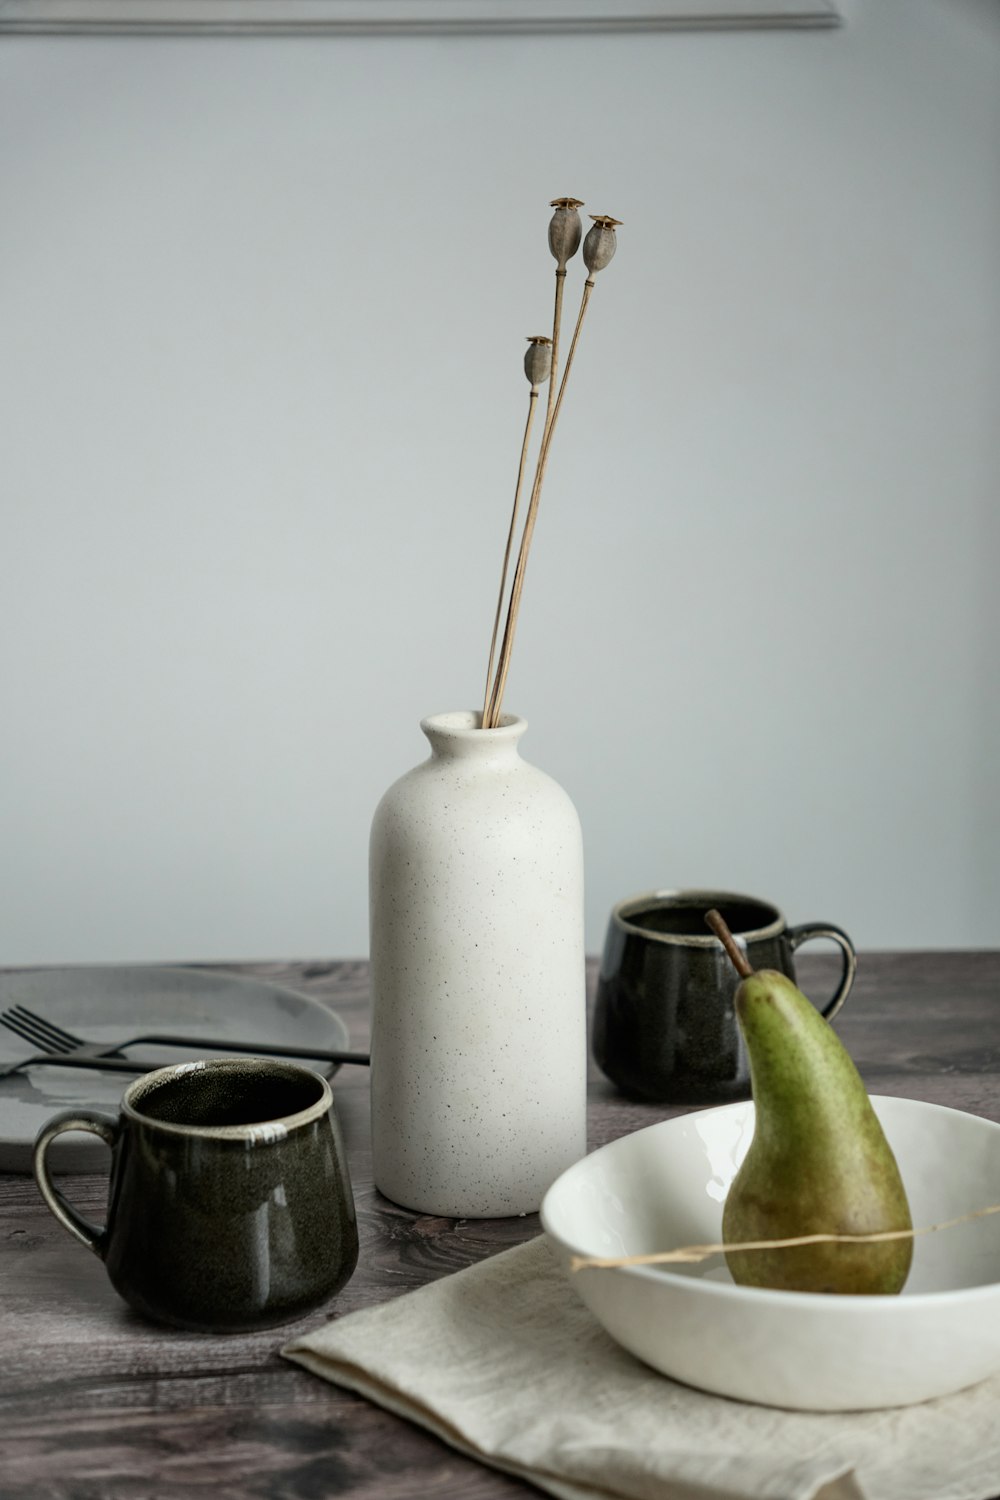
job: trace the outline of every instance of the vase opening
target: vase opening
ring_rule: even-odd
[[[430,743],[434,756],[489,758],[517,753],[517,744],[527,727],[526,720],[512,714],[503,715],[500,724],[494,728],[485,730],[480,728],[482,715],[480,710],[462,710],[432,715],[422,720],[420,726]]]
[[[489,730],[482,731],[482,710],[462,710],[435,714],[421,720],[421,727],[426,731],[430,729],[443,734],[454,733],[466,733],[473,730],[485,734],[498,736],[507,734],[518,725],[522,733],[527,722],[513,714],[503,714],[498,725]]]

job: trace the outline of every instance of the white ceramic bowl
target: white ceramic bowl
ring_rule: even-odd
[[[605,1146],[572,1166],[549,1189],[541,1208],[542,1224],[577,1293],[616,1341],[658,1371],[690,1385],[737,1399],[787,1408],[832,1411],[906,1405],[955,1391],[1000,1371],[1000,1214],[916,1238],[911,1273],[901,1296],[841,1296],[772,1291],[733,1284],[721,1255],[699,1265],[569,1270],[569,1257],[632,1255],[721,1240],[722,1203],[753,1135],[753,1104],[741,1103],[692,1113],[654,1125]],[[1000,1125],[963,1112],[907,1099],[874,1096],[873,1103],[899,1163],[916,1227],[936,1223],[1000,1202]]]

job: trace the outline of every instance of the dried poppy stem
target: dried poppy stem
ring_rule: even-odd
[[[565,266],[556,270],[556,282],[552,337],[552,365],[543,432],[543,442],[550,428],[556,395],[559,355],[559,344],[566,271]]]
[[[490,692],[498,633],[523,485],[531,432],[540,384],[549,377],[551,354],[549,340],[540,335],[529,339],[530,347],[525,360],[526,375],[531,382],[528,411],[522,444],[512,512],[505,550],[490,647],[488,668],[486,678],[481,727],[496,727],[489,721]]]
[[[525,575],[549,453],[587,308],[593,291],[595,274],[609,263],[616,250],[615,229],[621,222],[607,216],[592,216],[593,225],[583,242],[583,255],[588,271],[572,340],[557,394],[553,401],[554,375],[550,384],[549,401],[529,504],[520,543],[496,672],[483,717],[482,728],[495,727],[499,721],[502,701],[508,675]],[[562,199],[553,201],[557,210],[549,229],[550,247],[557,260],[557,284],[553,342],[555,346],[561,319],[563,275],[566,261],[579,246],[579,200]]]
[[[495,727],[489,720],[490,692],[499,626],[522,489],[531,430],[539,389],[533,386],[529,394],[529,405],[523,440],[512,512],[505,550],[490,647],[481,724],[484,728]]]
[[[494,685],[488,709],[488,727],[493,727],[498,722],[510,664],[526,570],[552,438],[557,424],[566,385],[571,369],[585,314],[594,285],[593,279],[587,278],[564,372],[550,420],[544,433],[519,549]]]

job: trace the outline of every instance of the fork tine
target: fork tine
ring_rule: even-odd
[[[69,1046],[84,1045],[84,1039],[70,1032],[48,1019],[18,1003],[12,1008],[26,1021],[31,1022],[42,1028],[54,1037],[58,1037]]]
[[[40,1034],[34,1026],[24,1022],[12,1009],[0,1014],[0,1022],[6,1028],[11,1031],[21,1039],[29,1042],[37,1047]]]
[[[5,1028],[12,1032],[20,1039],[37,1049],[44,1046],[44,1050],[51,1050],[52,1040],[47,1033],[42,1032],[32,1024],[26,1022],[11,1010],[0,1015],[0,1020]]]
[[[43,1050],[70,1051],[80,1045],[82,1040],[19,1004],[4,1012],[0,1018],[5,1026],[14,1031],[24,1039],[41,1046]]]

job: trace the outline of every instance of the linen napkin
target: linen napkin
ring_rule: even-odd
[[[991,1500],[1000,1494],[1000,1377],[950,1397],[911,1407],[843,1414],[780,1411],[698,1392],[652,1371],[613,1342],[573,1292],[542,1237],[376,1307],[350,1314],[292,1342],[281,1351],[288,1359],[423,1426],[464,1454],[521,1478],[564,1500]]]

